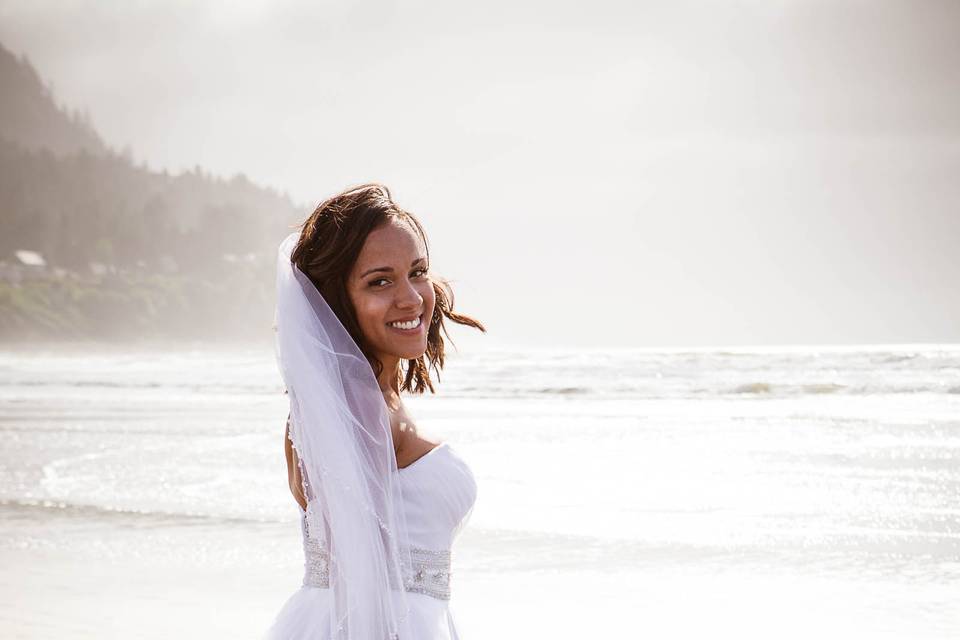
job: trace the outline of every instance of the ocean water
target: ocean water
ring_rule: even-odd
[[[421,429],[452,444],[470,464],[478,480],[478,503],[454,551],[453,608],[464,638],[693,637],[697,636],[960,638],[960,345],[891,347],[629,350],[487,349],[450,353],[436,393],[404,400]],[[50,597],[82,603],[90,596],[92,568],[109,576],[94,586],[114,604],[90,615],[90,604],[57,611],[58,627],[77,637],[122,636],[134,617],[157,616],[157,638],[170,606],[194,607],[190,632],[179,637],[255,637],[303,577],[297,508],[286,487],[283,439],[287,399],[270,349],[102,347],[15,348],[0,352],[0,557],[8,568],[0,579],[0,631],[16,629],[17,637],[45,637]]]

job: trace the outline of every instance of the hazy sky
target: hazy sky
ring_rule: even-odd
[[[377,179],[389,185],[400,205],[418,214],[430,235],[433,270],[454,280],[458,309],[488,324],[488,343],[667,346],[938,342],[960,342],[960,3],[947,1],[558,2],[132,2],[0,2],[0,42],[29,57],[63,104],[88,109],[94,124],[111,146],[130,146],[136,159],[175,171],[199,165],[226,176],[242,171],[256,182],[286,190],[306,207],[348,185]],[[469,345],[467,329],[453,335]]]

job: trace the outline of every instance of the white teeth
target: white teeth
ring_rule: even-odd
[[[411,321],[405,322],[398,322],[388,323],[389,326],[391,326],[403,329],[411,329],[415,328],[419,326],[421,321],[419,317]]]

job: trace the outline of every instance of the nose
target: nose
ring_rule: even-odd
[[[405,286],[402,288],[402,292],[398,296],[396,303],[399,308],[408,309],[419,309],[423,304],[423,298],[415,287],[410,282],[406,282]]]

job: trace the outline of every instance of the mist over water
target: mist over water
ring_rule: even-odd
[[[33,162],[11,152],[6,173],[26,177],[11,184],[6,197],[23,222],[7,227],[11,248],[41,251],[52,264],[69,256],[81,264],[147,261],[150,276],[175,262],[186,281],[137,280],[125,306],[108,294],[87,330],[106,340],[132,330],[258,336],[269,328],[271,259],[287,225],[304,219],[319,201],[354,183],[376,180],[388,184],[400,205],[419,216],[431,239],[435,271],[455,280],[462,311],[482,318],[497,341],[523,345],[607,346],[948,343],[960,342],[960,221],[954,204],[960,199],[960,6],[953,0],[842,2],[783,0],[562,3],[492,2],[472,7],[420,2],[391,6],[250,2],[47,3],[32,1],[0,4],[0,44],[32,64],[54,103],[90,112],[81,139],[97,134],[110,148],[127,148],[126,162]],[[37,100],[10,100],[12,118],[0,117],[0,134],[32,148],[69,141],[49,139],[65,122],[35,117],[54,107]],[[594,301],[617,302],[600,323]],[[60,202],[71,202],[77,219],[61,218]],[[19,96],[25,84],[11,82],[0,95]],[[92,182],[110,187],[94,198],[85,186]]]

